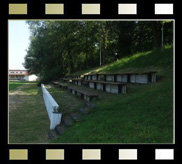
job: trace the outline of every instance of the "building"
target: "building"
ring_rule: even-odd
[[[27,71],[28,70],[9,70],[9,79],[10,81],[13,80],[30,81],[36,81],[37,80],[37,76],[35,75],[29,75]]]

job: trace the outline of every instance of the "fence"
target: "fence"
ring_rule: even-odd
[[[50,121],[50,129],[53,130],[59,123],[60,125],[62,115],[59,110],[59,106],[47,90],[44,85],[45,84],[41,84],[41,86],[43,94],[44,102],[46,107],[46,111],[47,110]]]

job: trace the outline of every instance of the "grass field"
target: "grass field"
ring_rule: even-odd
[[[36,86],[38,85],[34,82],[10,82],[10,86],[12,85],[16,86],[18,90],[16,90],[10,91],[9,96],[9,102],[10,100],[9,107],[9,143],[48,143],[49,119],[45,107],[42,94],[41,88]]]
[[[22,81],[9,81],[9,91],[15,90],[16,89],[20,86],[27,83],[28,82]]]
[[[85,70],[80,73],[97,72],[110,72],[147,71],[154,70],[158,71],[157,78],[157,83],[149,84],[146,85],[132,84],[127,85],[127,94],[120,95],[106,94],[94,101],[96,108],[92,110],[91,114],[84,117],[78,122],[70,128],[66,130],[64,134],[53,141],[53,143],[173,143],[173,50],[171,47],[167,47],[162,51],[153,51],[141,53],[128,57],[106,66],[99,68],[95,68],[92,70]],[[79,74],[80,72],[74,73]]]

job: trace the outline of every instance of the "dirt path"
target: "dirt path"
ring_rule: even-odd
[[[22,101],[24,100],[22,95],[27,94],[21,90],[23,89],[21,88],[24,88],[28,86],[25,84],[20,86],[17,88],[18,89],[9,92],[9,110],[10,110],[16,107],[16,105],[21,103],[21,104],[25,102],[26,101]]]

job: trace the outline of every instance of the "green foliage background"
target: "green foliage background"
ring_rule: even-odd
[[[27,21],[31,32],[30,44],[27,50],[27,54],[25,57],[24,67],[31,73],[37,74],[40,78],[40,81],[46,83],[50,81],[64,76],[64,75],[91,68],[96,67],[100,65],[100,51],[101,53],[101,61],[102,65],[108,64],[118,59],[130,56],[138,52],[143,52],[161,48],[162,33],[161,31],[162,25],[164,30],[164,45],[173,43],[173,21],[100,21],[79,21]]]

